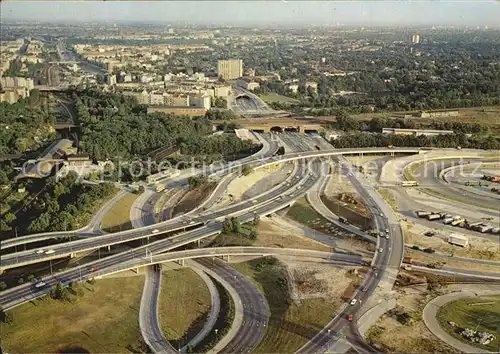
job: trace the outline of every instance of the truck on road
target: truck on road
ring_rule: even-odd
[[[420,184],[416,181],[412,180],[413,181],[403,181],[401,182],[401,186],[406,187],[418,186]]]

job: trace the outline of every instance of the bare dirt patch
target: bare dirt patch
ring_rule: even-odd
[[[334,249],[324,244],[307,238],[297,233],[293,233],[280,227],[267,218],[263,218],[260,222],[259,227],[259,236],[254,244],[255,246],[268,247],[297,248],[331,252]]]
[[[190,191],[185,194],[185,195],[178,203],[174,208],[172,213],[174,217],[179,214],[188,212],[192,210],[197,206],[204,200],[213,192],[217,185],[214,181],[206,184],[203,186]]]
[[[445,241],[449,233],[448,231],[441,231],[438,229],[431,229],[416,223],[402,222],[406,244],[416,245],[422,248],[430,247],[440,252],[460,257],[493,260],[500,260],[500,244],[496,241],[479,237],[468,235],[470,245],[467,247],[454,246]],[[424,236],[424,233],[429,231],[433,231],[435,235],[431,237]]]
[[[291,283],[291,297],[293,301],[298,302],[305,299],[320,298],[328,297],[335,300],[339,307],[342,302],[342,297],[345,290],[352,284],[352,272],[361,267],[341,267],[330,264],[323,264],[319,263],[315,264],[307,262],[283,261],[287,266],[287,270]]]
[[[445,344],[435,337],[426,327],[422,319],[422,312],[427,302],[438,294],[427,291],[426,286],[421,287],[411,287],[398,291],[396,308],[390,311],[378,319],[375,325],[370,328],[366,334],[366,338],[369,343],[385,352],[420,353],[438,352],[441,353],[457,353],[457,350]]]

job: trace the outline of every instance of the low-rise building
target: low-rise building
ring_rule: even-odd
[[[392,128],[383,128],[382,131],[383,134],[407,135],[414,135],[419,136],[417,135],[434,136],[441,135],[454,134],[454,131],[448,130],[444,130],[422,129],[414,129]]]
[[[147,113],[161,112],[163,113],[172,114],[177,116],[200,117],[205,116],[207,109],[200,107],[178,106],[152,106],[147,108]]]
[[[257,82],[251,79],[247,78],[241,78],[237,80],[237,85],[249,91],[252,91],[260,87],[260,84]]]
[[[207,110],[209,110],[211,106],[211,99],[209,95],[205,95],[201,94],[202,95],[194,95],[189,97],[190,106],[195,107],[202,107],[206,109]]]

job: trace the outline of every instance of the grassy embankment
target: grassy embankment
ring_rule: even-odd
[[[319,331],[330,321],[336,310],[331,300],[327,298],[318,298],[302,300],[300,305],[291,302],[289,292],[285,268],[280,262],[273,258],[268,257],[243,263],[235,264],[235,268],[249,278],[266,297],[270,310],[270,319],[263,339],[254,352],[259,353],[287,353],[296,351]]]
[[[2,346],[5,351],[14,352],[110,352],[117,353],[140,352],[145,349],[141,336],[138,323],[139,307],[144,281],[143,277],[98,279],[94,285],[84,284],[85,289],[80,296],[73,296],[73,303],[54,300],[47,297],[24,304],[9,311],[14,321],[10,324],[1,323],[0,328],[2,335]]]
[[[160,326],[165,336],[171,343],[176,348],[183,346],[200,331],[203,326],[211,306],[211,300],[209,291],[205,284],[195,272],[188,268],[184,268],[165,272],[162,274],[162,284],[159,297],[159,302],[158,313]]]
[[[116,232],[131,229],[132,227],[130,219],[130,210],[134,202],[138,198],[138,194],[129,193],[120,199],[105,215],[102,220],[101,227],[104,231],[109,232]]]
[[[270,92],[272,93],[264,93],[259,95],[260,98],[267,103],[271,103],[276,102],[288,104],[296,104],[300,103],[298,100],[285,96],[274,93]]]

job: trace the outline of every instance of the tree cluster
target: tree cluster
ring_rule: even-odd
[[[416,136],[412,135],[398,135],[361,132],[344,135],[330,141],[335,148],[377,147],[385,147],[389,146],[402,147],[425,147],[448,148],[456,148],[458,147],[490,150],[491,149],[500,149],[500,138],[493,136],[474,136],[469,137],[463,133],[432,136],[428,136],[420,135]]]
[[[79,182],[76,173],[70,172],[67,176],[57,181],[53,177],[49,177],[46,181],[46,185],[35,201],[25,208],[24,212],[13,217],[3,218],[2,223],[2,231],[6,231],[10,229],[14,226],[18,228],[20,233],[34,233],[52,231],[68,231],[83,226],[90,218],[102,200],[106,199],[113,195],[116,191],[113,185],[109,183],[102,183],[94,185],[85,185]]]
[[[199,188],[203,186],[208,182],[208,177],[205,175],[201,174],[197,176],[192,176],[188,178],[188,181],[189,189],[192,190]]]
[[[53,119],[45,111],[35,108],[31,108],[26,100],[21,100],[13,104],[9,104],[5,102],[0,102],[0,110],[2,113],[0,116],[0,123],[2,127],[0,130],[0,154],[9,154],[22,153],[29,150],[35,150],[41,147],[56,136],[51,126]]]

